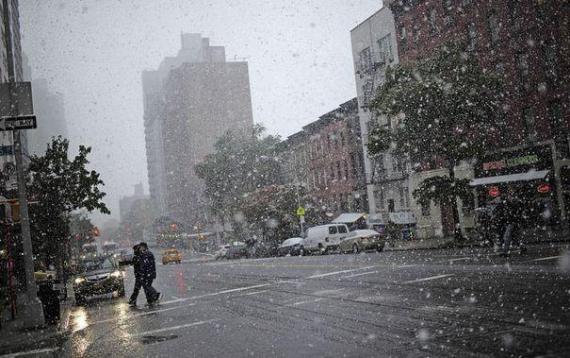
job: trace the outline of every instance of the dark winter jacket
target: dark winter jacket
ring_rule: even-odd
[[[149,251],[142,253],[140,252],[136,254],[133,259],[133,265],[136,279],[156,279],[156,269],[154,255]]]
[[[142,269],[141,271],[142,261],[140,255],[140,251],[139,253],[136,249],[135,251],[132,260],[133,269],[134,269],[135,278],[138,279],[142,278]]]

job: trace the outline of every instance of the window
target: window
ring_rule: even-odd
[[[548,116],[553,136],[556,136],[561,128],[562,124],[562,111],[561,104],[560,100],[554,100],[549,103],[548,108]]]
[[[394,212],[395,210],[395,203],[393,199],[389,199],[388,202],[388,211],[390,212]]]
[[[403,187],[399,187],[398,190],[399,198],[399,202],[400,208],[404,208],[405,206],[405,201],[404,197],[405,193],[404,194],[404,189]]]
[[[433,35],[437,34],[439,32],[436,21],[437,21],[437,13],[435,9],[431,9],[429,14],[428,23],[429,21],[430,34]]]
[[[529,139],[531,140],[535,140],[537,135],[534,115],[534,111],[530,108],[527,107],[522,110],[522,113],[525,130],[525,136]]]
[[[505,67],[504,63],[500,62],[495,65],[495,71],[497,75],[501,78],[504,78],[505,76]]]
[[[338,232],[341,233],[347,233],[347,228],[344,226],[338,226]]]
[[[528,88],[529,66],[528,58],[528,54],[524,53],[520,53],[516,55],[516,60],[520,84],[525,88]]]
[[[409,187],[405,186],[404,189],[404,194],[405,206],[407,209],[410,205],[409,200]]]
[[[494,11],[492,12],[491,12],[488,18],[488,23],[491,42],[492,45],[496,45],[499,42],[500,38],[500,23],[497,15]]]
[[[381,63],[392,62],[394,61],[394,57],[392,52],[391,39],[391,34],[389,34],[385,36],[378,40],[378,44],[380,53],[380,61]]]
[[[426,217],[430,216],[430,203],[425,203],[427,204],[421,204],[421,210],[422,216]]]
[[[345,146],[345,138],[344,131],[341,131],[340,133],[341,145],[344,146]]]
[[[374,197],[376,204],[376,208],[380,210],[384,210],[385,205],[384,202],[384,194],[382,189],[380,189],[375,191],[374,192]]]
[[[453,15],[452,17],[453,11],[453,0],[443,0],[443,3],[442,3],[444,11],[444,24],[446,28],[450,27],[454,22]]]
[[[340,161],[337,161],[336,165],[337,167],[337,174],[338,174],[337,176],[338,180],[341,180],[342,176],[342,173]]]
[[[373,97],[374,93],[373,82],[371,79],[367,79],[363,85],[362,87],[363,93],[363,106],[368,106],[370,103],[370,101]]]
[[[549,41],[545,43],[542,47],[543,56],[544,60],[543,65],[544,63],[544,70],[547,78],[551,80],[555,80],[557,76],[557,51],[555,45]]]
[[[337,234],[337,227],[335,226],[329,226],[329,234]]]
[[[370,73],[372,68],[371,57],[371,52],[369,47],[368,47],[364,49],[359,53],[359,60],[360,70],[365,73]]]
[[[524,19],[523,14],[521,7],[522,3],[520,0],[509,0],[508,6],[509,8],[509,12],[511,16],[511,23],[512,21],[511,30],[514,31],[520,31],[523,26]]]
[[[468,50],[470,51],[474,51],[476,47],[477,41],[477,32],[475,23],[469,23],[468,26]]]
[[[334,167],[331,167],[330,170],[330,176],[331,180],[335,180],[335,172]]]
[[[400,46],[403,48],[401,49],[406,49],[407,47],[407,33],[406,28],[405,26],[401,26],[399,30],[400,38]]]
[[[349,168],[348,164],[346,160],[344,160],[344,168],[345,174],[344,178],[345,180],[349,178]]]

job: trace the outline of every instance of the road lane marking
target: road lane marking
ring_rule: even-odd
[[[314,303],[319,302],[326,299],[327,298],[322,297],[316,299],[303,301],[295,302],[287,305],[285,306],[292,307],[308,303]]]
[[[399,268],[407,268],[419,266],[418,264],[409,264],[407,265],[401,265],[397,267]]]
[[[137,337],[159,333],[186,328],[193,327],[210,323],[217,321],[217,319],[210,319],[212,320],[200,321],[199,321],[187,324],[176,326],[169,327],[153,330],[142,332],[132,334],[131,337]]]
[[[354,274],[347,276],[342,277],[344,278],[352,278],[366,275],[378,273],[380,271],[372,271],[370,272],[366,272],[362,273]]]
[[[259,294],[270,291],[271,290],[259,290],[261,291],[256,291],[248,293],[243,294],[242,296],[247,296]]]
[[[540,258],[528,261],[530,262],[534,262],[545,261],[558,259],[564,256],[560,255],[558,256],[553,256]]]
[[[159,304],[164,305],[174,303],[183,302],[204,298],[216,296],[229,293],[238,292],[254,289],[264,287],[270,286],[270,284],[258,284],[260,285],[247,286],[233,289],[229,289],[212,293],[201,295],[183,298],[178,299],[169,301],[162,302]]]
[[[366,266],[368,267],[363,267],[354,269],[337,271],[322,274],[318,274],[306,277],[309,279],[320,278],[325,277],[347,273],[364,270],[376,267],[377,266]]]
[[[4,355],[0,355],[0,358],[9,358],[20,357],[24,356],[31,355],[41,354],[54,352],[59,350],[59,348],[57,347],[54,347],[50,348],[45,348],[27,351],[12,353]]]
[[[402,282],[403,284],[407,284],[421,282],[429,281],[444,278],[453,276],[456,274],[442,274],[444,275],[440,275],[424,278],[418,279]]]
[[[143,312],[130,315],[129,314],[127,318],[134,318],[158,313],[184,308],[190,307],[196,305],[196,303],[192,303],[184,305],[167,308],[165,308],[158,310],[151,310]],[[76,330],[79,331],[83,330],[91,326],[97,325],[102,323],[106,323],[110,322],[117,321],[117,320],[116,316],[115,318],[106,319],[92,322],[87,324],[87,326],[82,328],[83,329]]]
[[[463,257],[461,258],[450,259],[449,261],[450,263],[454,263],[456,261],[463,261],[471,259],[470,257]]]

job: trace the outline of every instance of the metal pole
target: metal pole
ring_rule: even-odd
[[[20,131],[14,131],[14,141],[15,157],[17,172],[18,198],[20,205],[20,222],[22,234],[22,238],[24,258],[26,282],[26,292],[29,297],[37,297],[37,289],[34,275],[33,252],[32,248],[30,227],[28,207],[26,188],[26,178],[24,170],[23,158],[22,153]]]
[[[36,326],[43,323],[42,310],[41,305],[37,297],[37,289],[34,274],[33,254],[29,221],[28,206],[26,195],[26,179],[22,154],[21,135],[19,130],[13,131],[14,152],[17,172],[18,198],[20,205],[20,222],[22,233],[22,238],[26,285],[26,295],[24,305],[26,309],[23,313],[24,325],[29,326]],[[9,82],[16,82],[16,77],[14,63],[14,58],[12,38],[12,29],[10,5],[7,0],[3,0],[4,16],[4,22],[8,68],[8,74]],[[12,110],[17,112],[17,103],[11,100],[11,104],[16,104],[16,106],[12,106]]]

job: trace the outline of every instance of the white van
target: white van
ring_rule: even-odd
[[[302,255],[307,254],[305,253],[319,252],[323,254],[337,249],[340,243],[341,239],[347,236],[349,231],[347,225],[343,224],[328,224],[308,228],[300,250]]]

